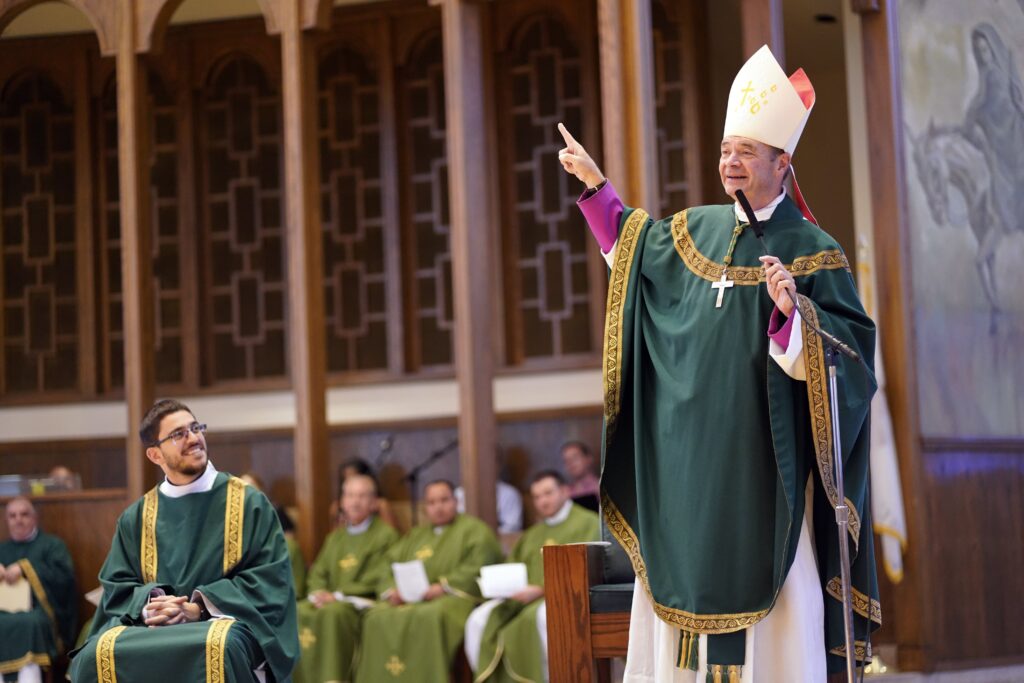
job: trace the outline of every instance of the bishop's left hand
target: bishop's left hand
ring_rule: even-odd
[[[766,255],[758,258],[764,266],[768,294],[779,310],[787,317],[791,315],[796,295],[796,287],[794,278],[786,269],[778,258],[774,256]],[[788,297],[784,292],[788,291]]]

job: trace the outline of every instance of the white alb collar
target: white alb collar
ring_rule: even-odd
[[[786,195],[785,189],[783,189],[778,196],[770,203],[760,209],[755,210],[755,216],[758,221],[766,221],[770,219],[778,205],[782,202]],[[734,203],[734,210],[738,220],[742,223],[747,222],[747,217],[738,201]]]
[[[218,472],[214,467],[211,461],[208,460],[207,467],[204,473],[194,481],[184,485],[175,485],[169,482],[166,478],[160,485],[159,489],[161,493],[170,498],[178,498],[189,494],[207,492],[211,490]]]
[[[554,526],[563,523],[568,517],[571,511],[574,502],[569,498],[563,505],[560,510],[550,517],[543,521],[549,526]]]
[[[371,514],[361,523],[354,525],[346,525],[346,530],[349,535],[359,535],[367,531],[373,520],[373,515]]]

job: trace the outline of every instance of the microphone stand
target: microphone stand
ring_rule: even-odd
[[[432,452],[422,461],[413,467],[405,477],[410,487],[410,494],[412,525],[415,527],[418,523],[418,482],[420,473],[453,449],[458,445],[458,438],[454,438],[451,442]]]
[[[847,682],[854,683],[856,666],[854,647],[854,629],[852,607],[851,572],[848,542],[849,514],[850,510],[845,501],[839,414],[838,409],[837,364],[836,352],[840,352],[863,366],[863,360],[852,348],[829,333],[821,329],[803,317],[802,321],[824,341],[826,364],[828,368],[828,378],[834,466],[833,477],[837,492],[838,501],[834,508],[840,551],[840,577],[842,586]],[[747,216],[751,228],[761,243],[765,255],[769,254],[764,238],[764,231],[743,191],[737,190],[736,197]],[[792,304],[794,312],[798,310],[796,299],[788,290],[784,289]]]

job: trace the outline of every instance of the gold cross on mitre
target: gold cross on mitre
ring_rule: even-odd
[[[406,667],[405,665],[397,655],[392,655],[385,665],[385,667],[392,676],[397,677],[403,673]]]
[[[343,571],[347,571],[357,566],[358,564],[358,559],[354,555],[350,553],[346,557],[338,561],[339,566]]]
[[[307,649],[311,646],[316,643],[317,639],[315,635],[309,627],[304,627],[301,632],[299,638],[302,649]]]
[[[424,546],[415,552],[415,557],[419,560],[425,560],[433,556],[433,549],[429,546]]]

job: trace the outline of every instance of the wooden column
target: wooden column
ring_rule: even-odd
[[[288,258],[289,327],[288,346],[292,387],[295,398],[294,466],[299,517],[298,536],[306,561],[311,560],[328,530],[327,512],[330,502],[330,477],[328,471],[328,441],[326,411],[326,362],[319,183],[316,107],[316,73],[314,51],[303,30],[301,0],[285,0],[280,6],[285,166],[285,196]]]
[[[744,62],[763,45],[767,44],[781,65],[785,68],[785,52],[783,22],[783,0],[741,0],[742,47],[743,51],[742,59]]]
[[[886,388],[900,460],[900,473],[907,516],[909,541],[903,582],[894,588],[894,604],[882,607],[893,610],[900,669],[915,670],[925,669],[930,658],[928,643],[933,640],[936,588],[930,566],[928,521],[918,511],[927,509],[928,484],[924,479],[919,439],[912,335],[909,331],[914,319],[911,299],[910,241],[903,197],[905,185],[898,70],[900,62],[894,13],[889,8],[890,2],[885,2],[877,13],[866,7],[861,17],[862,45],[868,137],[875,264],[878,291],[888,293],[879,297],[877,315],[884,362],[889,371],[886,376]]]
[[[137,435],[138,426],[154,399],[154,315],[151,213],[149,209],[150,175],[145,106],[146,102],[144,68],[136,52],[135,33],[135,1],[119,0],[120,13],[116,61],[120,211],[122,266],[125,398],[128,418],[126,445],[127,494],[130,500],[143,494],[147,461]]]
[[[483,6],[471,0],[433,0],[442,7],[449,169],[452,271],[454,300],[456,370],[459,396],[459,446],[462,483],[465,489],[467,511],[496,527],[496,431],[493,401],[494,351],[492,304],[492,285],[494,272],[492,232],[484,229],[488,217],[494,215],[488,179],[493,173],[494,158],[487,143],[483,35]]]
[[[656,212],[659,205],[658,161],[656,147],[656,130],[652,25],[650,0],[598,0],[598,27],[601,82],[604,155],[602,168],[606,176],[611,178],[626,203]]]

